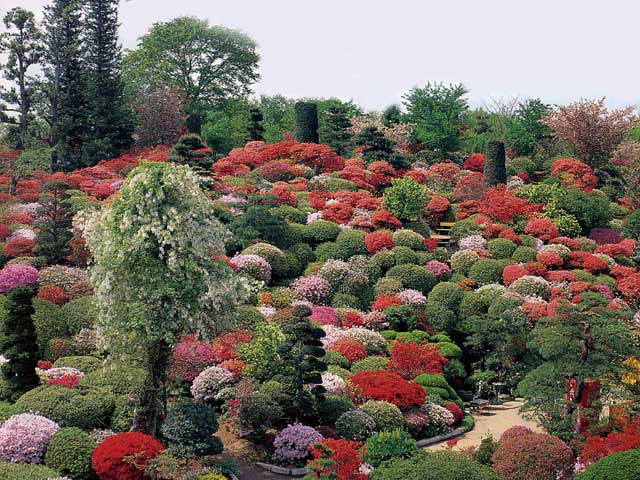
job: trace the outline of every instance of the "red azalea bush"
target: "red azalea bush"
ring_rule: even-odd
[[[28,238],[18,237],[6,243],[3,250],[3,256],[14,258],[18,257],[33,256],[32,250],[35,246],[35,240]]]
[[[546,218],[537,218],[529,221],[525,227],[524,233],[532,235],[544,241],[548,241],[558,236],[558,230],[554,223],[550,220]]]
[[[401,304],[401,300],[397,296],[393,295],[386,295],[378,295],[374,301],[371,305],[372,310],[384,311],[386,308],[399,305]]]
[[[363,326],[365,322],[363,316],[358,313],[352,312],[347,312],[342,315],[342,320],[341,327],[348,328],[358,326]]]
[[[587,438],[584,447],[580,453],[580,462],[588,466],[602,458],[617,452],[640,448],[640,422],[634,422],[621,431],[612,432],[605,436],[594,435]]]
[[[179,343],[174,346],[168,367],[168,378],[173,381],[178,381],[191,382],[202,371],[215,363],[216,359],[214,348],[208,343],[198,341],[191,337],[187,337]]]
[[[598,257],[594,255],[589,254],[585,258],[581,267],[588,272],[592,273],[596,273],[605,271],[608,267],[605,261]]]
[[[568,158],[556,160],[551,167],[551,175],[558,178],[563,186],[574,186],[583,189],[590,189],[596,186],[597,182],[597,178],[593,173],[591,167],[584,163],[574,159]]]
[[[61,377],[57,378],[51,378],[46,382],[50,385],[57,385],[64,386],[70,388],[76,385],[80,379],[80,376],[71,374],[72,375],[65,375]]]
[[[588,238],[594,241],[600,245],[617,243],[623,240],[624,238],[622,235],[614,230],[607,228],[594,228],[589,231]]]
[[[502,276],[504,285],[508,286],[518,279],[524,276],[529,274],[526,268],[518,264],[511,264],[513,265],[508,265],[503,268]]]
[[[351,218],[354,209],[349,205],[343,203],[337,202],[336,203],[326,204],[322,211],[322,219],[332,221],[337,223],[342,224],[348,223]]]
[[[312,321],[317,323],[321,325],[329,325],[338,326],[340,325],[340,321],[339,317],[336,312],[332,307],[324,306],[313,306],[311,309],[311,316],[308,318]]]
[[[218,364],[218,367],[228,370],[233,374],[234,378],[239,379],[242,375],[247,366],[247,363],[241,360],[237,359],[229,359],[231,360],[226,360]]]
[[[538,210],[538,206],[530,204],[527,200],[516,197],[511,190],[507,190],[505,186],[501,185],[488,189],[478,202],[478,211],[501,222],[509,223],[513,222],[515,216],[524,215]]]
[[[348,377],[348,387],[349,393],[355,403],[361,403],[369,399],[385,401],[394,404],[400,408],[409,409],[407,408],[418,407],[424,403],[426,395],[424,389],[415,382],[406,380],[396,372],[385,370],[368,370],[358,372]]]
[[[53,367],[53,363],[50,361],[43,361],[41,360],[37,362],[37,368],[44,370],[47,370]]]
[[[419,375],[424,373],[437,374],[442,375],[443,367],[448,360],[439,353],[437,345],[430,345],[426,343],[419,345],[413,342],[400,342],[396,341],[392,346],[389,367],[401,375],[404,379],[413,379]]]
[[[310,472],[311,478],[334,478],[338,480],[367,480],[367,475],[359,472],[361,463],[360,450],[361,442],[352,441],[340,439],[327,438],[315,444],[312,450],[313,459],[307,464],[307,468]]]
[[[624,239],[616,243],[601,245],[595,249],[595,253],[602,253],[613,257],[620,256],[631,256],[635,250],[636,245],[634,239]]]
[[[348,338],[341,338],[336,341],[331,345],[330,349],[337,352],[341,354],[351,362],[353,362],[364,359],[367,355],[366,354],[366,350],[362,343],[352,339]]]
[[[93,452],[91,460],[92,466],[100,480],[144,480],[143,467],[165,448],[151,436],[136,432],[126,432],[107,437],[104,441],[97,446]]]
[[[241,330],[228,332],[215,339],[212,344],[215,360],[215,361],[220,362],[227,360],[240,358],[236,350],[240,345],[250,342],[253,337],[253,332]]]
[[[276,182],[272,188],[267,193],[276,197],[276,202],[280,205],[286,205],[297,206],[297,198],[295,194],[286,183],[282,182]]]
[[[367,169],[371,174],[371,181],[375,187],[379,187],[388,185],[391,183],[391,179],[396,176],[396,172],[394,168],[386,161],[374,161],[369,165]]]
[[[402,222],[389,212],[389,210],[381,209],[374,212],[371,217],[371,222],[374,227],[379,228],[397,229],[402,227]]]
[[[636,302],[640,301],[640,273],[636,273],[634,274],[617,280],[617,288],[629,301]]]
[[[40,287],[37,294],[37,298],[41,300],[46,300],[59,305],[63,303],[65,299],[64,291],[61,287],[51,284],[47,284]]]
[[[433,223],[439,223],[441,219],[445,212],[449,209],[450,205],[449,200],[443,197],[437,196],[433,196],[427,205],[426,208],[430,215],[430,218]]]
[[[547,267],[562,267],[565,261],[557,254],[553,252],[549,251],[545,251],[543,252],[538,252],[536,255],[536,261],[543,263]]]
[[[616,280],[638,273],[637,269],[633,267],[624,266],[620,265],[616,265],[616,266],[611,268],[609,272]]]
[[[485,154],[479,153],[474,153],[468,157],[463,164],[463,168],[474,172],[478,172],[483,173],[486,160]]]
[[[459,179],[452,193],[452,198],[457,201],[465,201],[476,200],[481,198],[486,188],[484,184],[484,178],[482,173],[472,173],[467,175],[466,175]]]
[[[376,232],[369,233],[365,236],[364,241],[368,252],[372,254],[378,251],[386,248],[389,249],[393,248],[394,244],[393,237],[389,233],[380,231]]]
[[[501,480],[555,480],[566,477],[573,471],[574,459],[572,449],[557,437],[541,433],[524,433],[519,435],[512,436],[501,440],[498,448],[494,453],[492,457],[493,464],[492,468],[499,476]]]

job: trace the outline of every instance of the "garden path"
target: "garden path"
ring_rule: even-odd
[[[250,442],[240,439],[228,429],[226,425],[222,424],[216,434],[223,441],[224,449],[223,458],[236,462],[239,469],[239,480],[273,480],[277,479],[281,480],[287,477],[271,473],[259,467],[254,463],[257,461],[264,461],[256,451]]]

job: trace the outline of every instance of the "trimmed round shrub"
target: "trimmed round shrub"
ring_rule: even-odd
[[[0,425],[10,417],[15,414],[15,408],[13,404],[6,402],[0,402]]]
[[[144,480],[143,467],[163,450],[163,446],[151,436],[136,432],[125,432],[108,437],[95,448],[91,459],[92,465],[100,480]],[[135,456],[135,465],[127,458]]]
[[[408,305],[399,305],[386,308],[384,312],[385,317],[390,329],[401,332],[414,330],[417,327],[419,319],[415,312],[414,308]]]
[[[546,280],[544,278],[530,275],[526,275],[515,280],[509,287],[509,290],[524,296],[531,296],[540,297],[546,300],[550,299],[551,287],[550,283]]]
[[[0,478],[10,480],[51,480],[58,477],[58,472],[47,467],[40,465],[5,463],[0,462]]]
[[[221,440],[213,435],[218,429],[218,424],[212,409],[204,404],[185,399],[170,408],[161,428],[162,435],[167,441],[167,452],[177,457],[216,455],[222,452],[223,448]]]
[[[326,242],[317,246],[314,251],[314,254],[318,262],[321,262],[333,259],[340,259],[347,258],[347,256],[342,248],[338,247],[338,245],[334,242]]]
[[[388,362],[388,357],[376,356],[369,356],[364,359],[354,362],[351,366],[351,372],[354,373],[361,371],[368,370],[386,370]]]
[[[316,403],[316,408],[319,420],[322,425],[333,426],[338,419],[346,412],[353,410],[354,406],[350,399],[346,397],[343,397],[331,394],[327,394],[323,400]]]
[[[341,438],[357,441],[363,441],[375,432],[375,422],[369,415],[362,411],[358,410],[350,410],[341,415],[335,423],[335,428]]]
[[[338,352],[334,350],[326,350],[325,354],[322,358],[322,361],[327,365],[335,365],[347,369],[351,367],[351,363],[345,356]]]
[[[364,461],[374,467],[379,467],[384,461],[408,457],[417,450],[416,442],[407,431],[399,429],[388,431],[382,431],[368,438],[365,444],[365,449],[366,453],[363,457]]]
[[[347,229],[340,232],[336,239],[336,245],[343,253],[343,259],[347,259],[355,255],[363,255],[367,254],[367,249],[364,242],[365,232],[360,230],[349,230]]]
[[[497,238],[488,241],[487,248],[493,259],[505,259],[510,258],[518,246],[512,241],[507,239],[501,238]]]
[[[38,280],[38,270],[31,266],[23,264],[11,264],[3,267],[0,271],[0,293],[4,293],[13,288],[20,286],[35,286]]]
[[[458,452],[450,451],[426,451],[420,450],[407,458],[392,459],[384,463],[370,474],[370,480],[459,480],[498,480],[498,476],[486,466],[469,459]]]
[[[235,265],[236,272],[246,275],[256,280],[266,282],[264,283],[269,283],[271,276],[271,265],[261,256],[253,254],[240,254],[235,256],[230,260],[233,265]]]
[[[58,316],[59,306],[47,300],[41,300],[36,297],[33,301],[33,305],[35,312],[32,316],[33,321],[36,328],[36,334],[40,356],[44,356],[51,339],[61,337],[66,337],[71,336],[67,327],[62,318]]]
[[[393,233],[393,239],[396,246],[400,246],[407,247],[413,250],[425,250],[424,241],[424,237],[418,233],[411,230],[405,229],[401,229]]]
[[[376,431],[380,432],[386,430],[401,429],[404,425],[404,420],[401,410],[395,405],[384,401],[370,400],[361,405],[359,409],[369,415],[374,420]]]
[[[273,399],[261,392],[254,392],[241,399],[238,405],[237,416],[241,425],[248,430],[260,432],[278,423],[284,414],[282,409]]]
[[[95,371],[101,368],[103,362],[98,358],[90,356],[70,356],[68,357],[62,357],[56,360],[52,366],[56,368],[61,367],[67,367],[74,368],[86,374],[87,373]]]
[[[317,430],[312,427],[297,423],[288,426],[279,432],[274,441],[275,452],[274,453],[274,459],[286,465],[295,464],[306,459],[309,455],[309,448],[324,438]]]
[[[304,226],[302,230],[303,239],[310,243],[317,244],[334,241],[342,230],[337,223],[331,221],[319,220]]]
[[[417,290],[427,295],[437,282],[437,280],[433,274],[425,270],[423,266],[408,264],[394,266],[387,272],[386,276],[390,278],[396,278],[400,280],[404,288]]]
[[[574,480],[603,480],[607,479],[624,480],[640,480],[640,450],[635,449],[624,451],[616,452],[601,459],[576,476]]]
[[[462,358],[462,351],[460,347],[454,343],[450,342],[442,342],[437,344],[439,348],[438,352],[444,357],[448,359],[457,358]]]
[[[91,464],[92,453],[96,446],[94,439],[87,433],[75,427],[61,429],[53,435],[47,447],[45,458],[45,464],[58,472],[62,475],[68,476],[76,480],[88,480],[92,478],[93,470]]]
[[[98,389],[104,389],[118,396],[127,395],[136,395],[139,393],[147,373],[142,369],[119,363],[115,363],[97,370],[88,373],[79,381],[79,386],[84,387],[94,387]]]
[[[501,440],[498,448],[492,457],[494,471],[500,476],[501,480],[555,480],[559,478],[563,478],[573,472],[574,460],[572,449],[558,438],[547,434],[537,433],[527,433],[520,435],[512,436]]]
[[[400,246],[396,246],[391,250],[392,254],[393,263],[396,265],[411,264],[419,264],[418,253],[408,247]]]
[[[96,325],[98,317],[98,312],[94,296],[83,296],[70,301],[61,307],[57,313],[59,320],[67,329],[67,335],[74,335],[84,328],[90,329]]]
[[[13,463],[40,463],[44,456],[47,445],[52,437],[60,428],[56,422],[42,416],[28,413],[23,413],[11,417],[0,426],[0,460]]]
[[[216,366],[212,366],[202,371],[194,380],[191,386],[191,393],[196,400],[207,401],[218,400],[222,390],[234,382],[233,374],[227,369]]]
[[[294,297],[298,300],[308,301],[315,305],[319,304],[323,304],[328,301],[331,294],[331,284],[322,277],[315,275],[307,277],[299,277],[292,285],[292,290]]]
[[[378,280],[374,286],[374,291],[376,295],[392,295],[397,293],[403,290],[402,281],[398,278],[383,277]]]
[[[450,262],[453,272],[462,274],[463,275],[468,275],[470,270],[476,263],[480,261],[480,256],[475,252],[471,250],[462,250],[454,253],[451,257]]]
[[[511,257],[514,261],[520,263],[535,262],[537,253],[535,248],[521,245],[516,248]]]
[[[87,389],[76,387],[72,388],[56,385],[45,385],[31,390],[20,397],[15,404],[16,413],[36,413],[44,416],[56,422],[62,427],[76,427],[85,430],[108,428],[115,405],[115,396],[104,389]]]
[[[499,283],[501,279],[503,269],[505,265],[502,261],[494,259],[482,259],[471,266],[468,276],[476,281],[480,285],[485,285],[493,283]]]
[[[451,282],[440,282],[429,292],[428,301],[431,304],[438,304],[443,306],[450,310],[457,311],[461,301],[462,301],[464,295],[464,291],[458,284]]]
[[[289,268],[286,256],[278,247],[265,243],[257,243],[248,247],[240,253],[245,254],[250,254],[257,255],[265,259],[271,265],[271,272],[273,277],[282,278],[287,276],[289,272]]]

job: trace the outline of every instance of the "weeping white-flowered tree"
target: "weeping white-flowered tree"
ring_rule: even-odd
[[[216,218],[211,204],[201,188],[201,179],[186,166],[175,166],[168,163],[144,162],[130,173],[119,193],[99,211],[84,222],[84,235],[95,260],[91,269],[99,308],[102,337],[108,343],[125,343],[142,351],[145,357],[147,374],[134,420],[134,430],[156,435],[165,389],[167,363],[173,342],[182,334],[194,332],[211,337],[220,331],[233,314],[234,306],[241,301],[246,289],[227,264],[216,257],[222,253],[227,231]]]

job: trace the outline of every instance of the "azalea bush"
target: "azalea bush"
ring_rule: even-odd
[[[0,426],[0,459],[6,462],[15,463],[39,463],[43,460],[48,443],[53,436],[60,428],[57,423],[45,417],[28,413],[23,413],[11,417]]]

